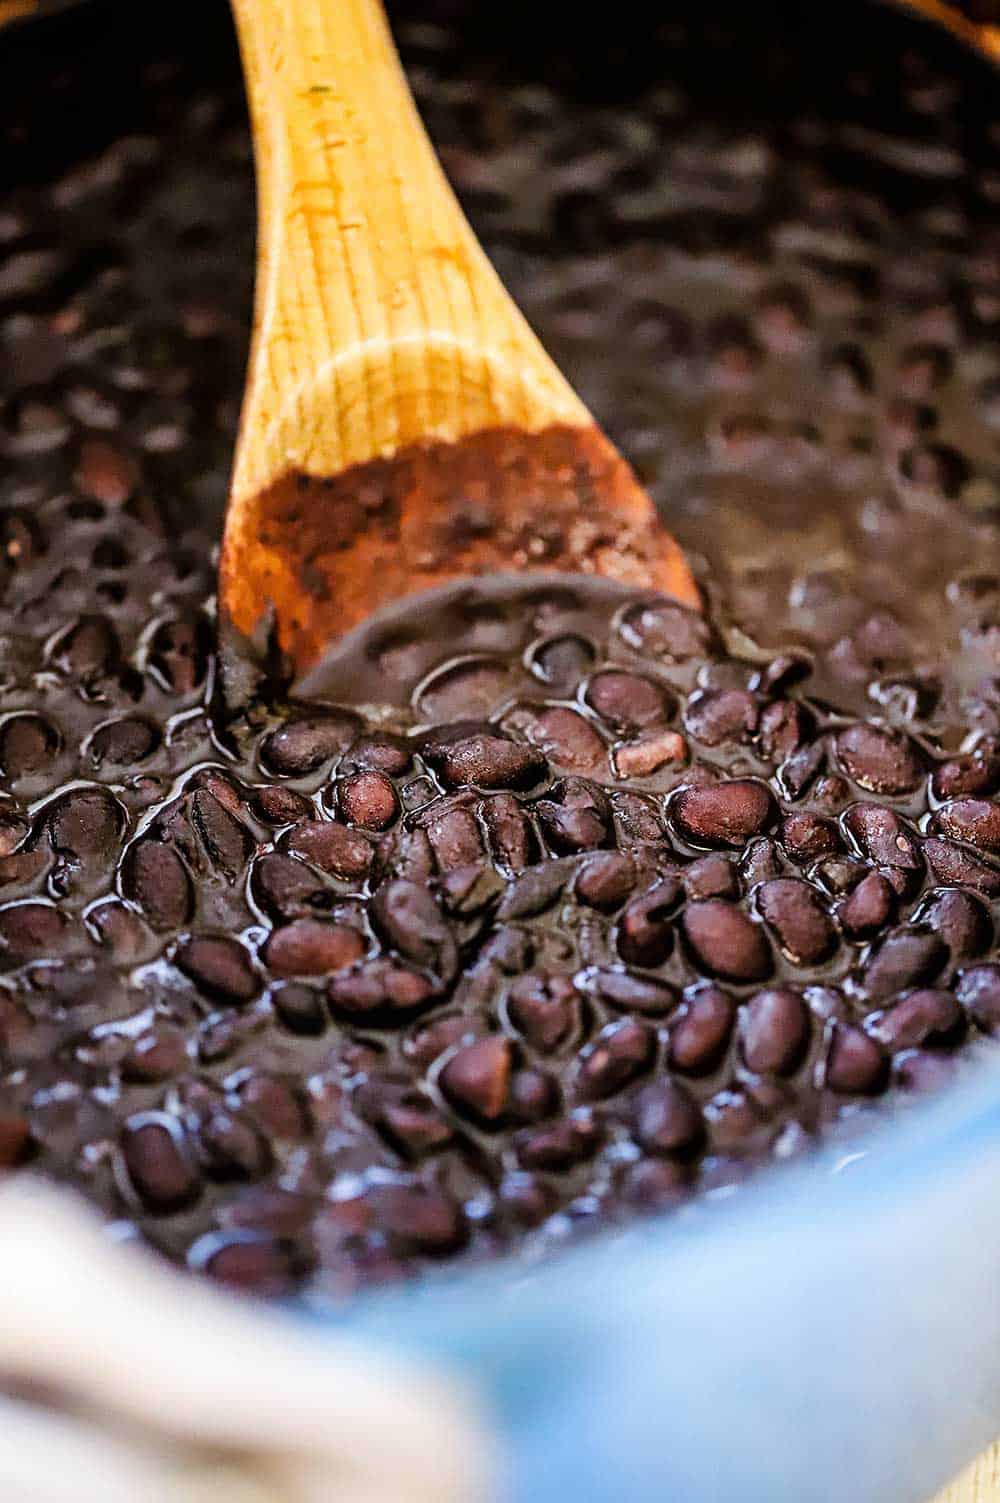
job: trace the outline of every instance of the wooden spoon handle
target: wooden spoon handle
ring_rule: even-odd
[[[945,27],[963,43],[978,50],[993,62],[1000,62],[1000,24],[972,20],[955,5],[945,0],[896,0],[901,4],[929,20]]]
[[[291,467],[312,475],[331,475],[419,440],[456,438],[505,425],[533,431],[554,423],[585,424],[590,417],[510,300],[464,218],[419,120],[379,0],[232,0],[244,61],[256,142],[259,215],[257,326],[233,494],[236,499],[260,490]]]

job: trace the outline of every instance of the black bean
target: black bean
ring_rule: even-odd
[[[307,820],[298,824],[288,838],[288,849],[328,874],[344,882],[358,882],[363,880],[370,870],[374,857],[372,846],[363,836],[337,823]]]
[[[805,794],[816,779],[826,760],[826,749],[822,740],[805,744],[785,758],[778,767],[777,776],[781,789],[788,799],[797,800]]]
[[[393,824],[400,812],[399,800],[392,782],[382,773],[375,771],[362,771],[347,776],[338,786],[338,798],[341,811],[346,820],[369,831],[383,831]]]
[[[914,917],[938,934],[948,948],[953,961],[967,960],[981,955],[989,948],[993,938],[993,924],[988,910],[979,899],[966,892],[950,889],[943,889],[930,892]]]
[[[221,1102],[200,1104],[194,1117],[193,1138],[195,1150],[204,1175],[219,1182],[256,1179],[268,1171],[272,1161],[271,1147],[253,1124],[230,1111]]]
[[[248,1034],[244,1016],[228,1010],[227,1012],[210,1014],[198,1027],[197,1050],[200,1063],[211,1066],[230,1059],[245,1041]]]
[[[890,883],[877,872],[869,872],[843,901],[839,910],[841,929],[852,939],[868,939],[886,926],[892,918],[896,905],[896,895]]]
[[[300,1093],[292,1083],[275,1075],[260,1071],[253,1071],[240,1081],[237,1092],[240,1102],[250,1116],[268,1137],[289,1140],[301,1140],[309,1135],[311,1127],[309,1110]]]
[[[270,1236],[262,1231],[245,1230],[239,1232],[206,1234],[194,1243],[188,1253],[189,1266],[231,1289],[263,1298],[278,1298],[291,1292],[302,1277],[304,1260],[290,1242]]]
[[[142,919],[118,900],[107,900],[88,910],[88,923],[96,933],[101,943],[109,947],[118,963],[129,964],[146,955],[153,947],[150,933]]]
[[[314,712],[295,716],[273,731],[265,739],[261,748],[261,758],[264,768],[282,776],[300,777],[313,773],[340,753],[355,739],[359,726],[358,718],[345,712]]]
[[[403,738],[387,732],[363,734],[347,748],[341,760],[339,770],[345,775],[360,772],[378,772],[392,778],[403,776],[412,766],[412,749]]]
[[[742,847],[748,838],[765,830],[774,819],[775,807],[773,797],[764,784],[744,779],[682,790],[670,803],[670,819],[682,836],[697,845]]]
[[[953,1056],[934,1050],[912,1049],[897,1054],[893,1060],[893,1078],[897,1086],[906,1091],[924,1093],[936,1091],[952,1081],[955,1071],[955,1061]]]
[[[94,768],[100,768],[106,764],[122,767],[130,767],[142,762],[156,751],[161,739],[159,730],[149,722],[138,717],[125,717],[99,726],[88,743],[89,760]],[[0,747],[0,762],[4,756]]]
[[[450,917],[456,916],[469,919],[483,916],[494,908],[505,886],[503,879],[490,867],[483,862],[478,862],[448,871],[442,875],[439,886],[441,901],[444,912]]]
[[[607,769],[607,750],[605,744],[593,726],[584,716],[573,710],[562,706],[552,706],[531,713],[524,722],[524,730],[534,746],[564,772],[580,774],[598,774]]]
[[[247,951],[238,941],[227,936],[195,935],[182,940],[175,951],[175,961],[179,968],[207,996],[233,1004],[245,1004],[253,1000],[259,990],[259,981]]]
[[[521,1124],[533,1124],[555,1114],[559,1109],[561,1098],[559,1089],[555,1081],[543,1071],[532,1069],[522,1069],[514,1072],[510,1082],[509,1101],[509,1113],[512,1121]]]
[[[781,987],[758,992],[741,1010],[741,1040],[743,1057],[748,1067],[756,1073],[786,1075],[793,1074],[802,1061],[810,1038],[810,1020],[809,1011],[799,993],[791,988]]]
[[[676,1204],[682,1200],[691,1182],[692,1174],[692,1165],[680,1159],[658,1159],[642,1158],[628,1169],[624,1182],[624,1192],[629,1202],[638,1208],[659,1210]]]
[[[532,824],[515,798],[509,794],[497,794],[482,801],[480,811],[487,834],[493,859],[510,874],[517,875],[539,858],[538,842]]]
[[[194,793],[191,806],[191,820],[211,868],[231,884],[242,874],[253,848],[253,840],[247,828],[207,789],[202,788]]]
[[[815,727],[813,719],[805,708],[796,701],[780,700],[766,706],[760,716],[758,743],[763,757],[768,762],[783,763],[811,740]]]
[[[378,1185],[368,1194],[374,1209],[378,1226],[384,1231],[395,1251],[404,1255],[411,1254],[441,1256],[455,1251],[465,1244],[469,1235],[467,1223],[461,1208],[441,1188],[410,1182]]]
[[[781,877],[784,870],[779,849],[775,842],[765,837],[758,837],[749,842],[740,858],[739,871],[745,888],[752,889],[761,883],[771,881]]]
[[[748,743],[758,730],[759,718],[758,706],[753,696],[745,690],[728,689],[724,690],[698,690],[689,698],[684,714],[685,726],[690,735],[707,746],[714,747],[729,743]]]
[[[634,1106],[634,1134],[639,1145],[647,1152],[664,1156],[689,1154],[697,1150],[704,1138],[705,1128],[701,1112],[691,1096],[682,1085],[670,1080],[646,1085],[637,1097]]]
[[[727,1050],[736,1016],[736,1004],[721,988],[703,983],[685,992],[683,1005],[671,1024],[668,1054],[670,1065],[681,1073],[698,1076],[710,1073],[718,1066]]]
[[[604,1027],[594,1041],[581,1052],[577,1077],[577,1093],[584,1100],[601,1099],[614,1094],[651,1068],[655,1054],[655,1035],[648,1025],[632,1019],[625,1019]]]
[[[748,1092],[742,1089],[725,1089],[716,1093],[703,1110],[709,1130],[712,1149],[717,1153],[745,1155],[761,1148],[764,1140],[762,1131],[765,1115]]]
[[[115,859],[119,839],[125,823],[124,811],[113,795],[105,788],[92,787],[77,789],[62,795],[47,807],[44,814],[44,824],[53,850],[86,870],[109,869]]]
[[[688,897],[693,899],[714,897],[725,898],[737,898],[739,894],[739,881],[737,872],[730,858],[717,854],[709,854],[691,863],[682,873],[683,884]]]
[[[327,994],[332,1010],[349,1018],[359,1018],[376,1024],[391,1023],[410,1016],[436,996],[434,984],[422,973],[398,962],[383,958],[374,958],[331,977],[327,985]]]
[[[309,817],[312,812],[312,805],[301,795],[288,788],[276,786],[257,789],[251,803],[251,808],[255,817],[264,824],[276,827],[299,822]]]
[[[417,1025],[404,1040],[402,1050],[404,1057],[413,1062],[418,1069],[424,1070],[443,1054],[468,1036],[483,1031],[476,1016],[462,1013],[453,1013],[432,1018]]]
[[[489,1126],[495,1125],[507,1110],[511,1083],[513,1053],[510,1041],[496,1034],[462,1046],[448,1059],[439,1075],[441,1089],[452,1106],[461,1114],[471,1116],[474,1121]]]
[[[535,749],[493,733],[481,732],[439,741],[428,742],[422,748],[423,758],[448,788],[473,786],[485,789],[529,789],[543,778],[548,768],[544,757]]]
[[[843,815],[843,824],[861,854],[874,864],[882,867],[898,896],[910,896],[919,885],[924,870],[918,843],[903,822],[893,811],[870,804],[855,804]]]
[[[1000,1033],[1000,965],[990,963],[972,967],[962,972],[957,979],[956,992],[958,1000],[981,1030],[988,1034]]]
[[[565,890],[573,871],[572,863],[562,860],[550,860],[528,870],[509,885],[500,903],[497,917],[502,922],[533,917],[551,907]]]
[[[372,921],[383,939],[403,956],[419,966],[427,968],[443,980],[451,979],[458,969],[458,949],[455,936],[430,893],[416,883],[397,879],[384,882],[377,890],[371,904]]]
[[[419,815],[417,824],[426,831],[439,870],[444,872],[482,862],[484,856],[483,841],[479,826],[471,807],[466,804],[458,804],[450,800],[436,800]]]
[[[813,966],[828,958],[837,946],[837,934],[818,891],[808,883],[795,879],[779,879],[764,883],[757,893],[757,906],[762,916],[775,933],[783,952],[792,963],[798,966]]]
[[[176,1121],[165,1113],[142,1113],[129,1118],[122,1127],[121,1142],[122,1161],[129,1183],[144,1205],[154,1211],[163,1213],[181,1209],[196,1199],[200,1190],[200,1181]]]
[[[682,920],[685,937],[697,963],[706,973],[739,982],[752,982],[766,979],[772,971],[773,961],[763,930],[737,906],[719,899],[709,899],[688,905]]]
[[[293,1033],[306,1036],[317,1036],[324,1031],[326,1019],[320,995],[308,986],[295,982],[288,982],[272,989],[269,995],[276,1014],[283,1024]]]
[[[1000,806],[987,800],[971,798],[963,798],[944,804],[936,813],[933,820],[934,828],[944,835],[956,840],[967,842],[978,849],[993,854],[1000,853]]]
[[[180,1073],[186,1064],[187,1054],[184,1035],[178,1028],[162,1023],[138,1036],[121,1062],[122,1077],[127,1081],[145,1084],[162,1082]]]
[[[599,789],[578,779],[569,778],[554,786],[551,798],[539,800],[535,807],[546,838],[552,848],[561,853],[572,853],[592,850],[610,843],[612,831],[610,804]]]
[[[368,1111],[381,1131],[397,1151],[409,1160],[416,1160],[438,1151],[455,1140],[452,1128],[430,1100],[421,1091],[402,1089],[387,1093],[375,1092]]]
[[[627,847],[662,840],[665,836],[664,826],[659,816],[658,806],[651,797],[629,792],[615,791],[610,795],[610,802],[617,820],[620,844]]]
[[[941,763],[935,768],[932,779],[932,786],[935,797],[940,800],[988,795],[1000,791],[1000,745],[994,739],[984,738],[971,752]]]
[[[581,1025],[580,997],[572,980],[568,976],[546,973],[530,973],[515,980],[508,993],[507,1012],[511,1023],[531,1046],[543,1053],[550,1053],[558,1050],[577,1036]]]
[[[518,1161],[525,1169],[549,1172],[563,1172],[592,1157],[602,1141],[599,1127],[589,1115],[578,1110],[569,1117],[540,1129],[519,1136],[516,1149]]]
[[[489,713],[504,696],[510,685],[511,670],[503,660],[484,658],[452,663],[436,671],[421,686],[416,704],[419,715],[424,721],[443,720]]]
[[[614,1009],[654,1016],[667,1016],[677,1005],[677,992],[667,983],[651,977],[637,976],[621,968],[597,967],[584,974],[584,983],[588,991],[600,999],[602,1003]]]
[[[436,864],[433,851],[426,831],[420,828],[409,828],[403,823],[392,835],[383,838],[378,847],[376,868],[379,873],[387,871],[401,879],[427,885],[435,874]]]
[[[866,1022],[866,1030],[889,1050],[898,1051],[926,1044],[937,1045],[957,1042],[964,1025],[963,1013],[956,997],[949,991],[921,987],[908,993],[886,1011],[872,1015]]]
[[[886,936],[864,968],[864,987],[872,1001],[887,1001],[909,988],[932,982],[947,962],[948,952],[938,936],[930,931],[900,929]]]
[[[47,770],[61,749],[61,737],[55,726],[43,716],[34,713],[13,714],[0,723],[0,773],[13,782],[22,778],[34,776]]]
[[[800,864],[806,865],[832,855],[841,849],[841,842],[835,825],[830,821],[812,813],[797,812],[785,816],[781,822],[779,833],[780,842],[790,859]]]
[[[255,900],[268,915],[275,919],[286,920],[313,915],[320,909],[331,907],[331,893],[320,878],[305,864],[289,856],[277,853],[269,853],[255,861],[251,882],[251,887]]]
[[[818,864],[815,873],[816,880],[820,883],[824,891],[834,896],[843,896],[849,893],[870,875],[865,866],[858,860],[848,857],[833,857],[825,860]],[[887,883],[890,893],[894,894],[894,889]]]
[[[634,888],[637,880],[637,872],[634,860],[627,854],[609,850],[588,860],[580,870],[577,876],[574,889],[578,901],[604,912],[612,912],[623,904]]]
[[[53,665],[67,676],[85,685],[93,682],[113,672],[120,660],[120,648],[115,630],[103,616],[83,616],[60,632],[49,646],[48,655]]]
[[[917,787],[924,773],[924,760],[916,743],[903,733],[866,723],[859,723],[840,732],[836,739],[837,756],[844,770],[859,786],[878,793],[896,796],[911,792]]]
[[[301,916],[275,930],[268,939],[264,953],[265,964],[274,976],[285,977],[318,976],[343,969],[361,958],[367,949],[365,938],[358,930],[346,924]]]
[[[65,914],[52,905],[42,902],[21,902],[0,907],[0,946],[10,958],[20,961],[36,957],[59,955],[71,947],[73,940],[73,927]]]
[[[152,927],[160,931],[177,930],[190,921],[194,911],[194,893],[187,871],[179,855],[170,844],[145,838],[137,841],[129,848],[123,866],[122,878],[124,895],[139,907]]]
[[[621,914],[617,928],[617,947],[619,955],[628,964],[649,967],[660,965],[668,958],[673,948],[673,922],[681,892],[680,883],[674,877],[666,877],[645,892],[632,898]]]
[[[687,742],[678,732],[668,729],[655,727],[639,733],[632,741],[617,743],[613,749],[614,774],[621,779],[642,778],[649,777],[668,765],[681,766],[687,761],[689,749]]]
[[[638,675],[615,670],[606,670],[592,677],[587,687],[585,696],[587,704],[609,725],[617,731],[636,731],[668,719],[675,708],[673,697],[661,685]]]
[[[971,888],[986,897],[993,898],[1000,896],[1000,870],[981,858],[965,847],[946,840],[931,838],[924,840],[923,850],[928,864],[935,878],[940,882],[959,885]]]
[[[825,1070],[825,1080],[828,1087],[838,1094],[874,1095],[881,1093],[888,1081],[888,1059],[876,1041],[859,1029],[841,1024],[834,1024]]]

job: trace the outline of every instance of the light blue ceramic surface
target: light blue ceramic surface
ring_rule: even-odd
[[[522,1503],[876,1503],[922,1501],[1000,1431],[1000,1067],[988,1066],[967,1086],[902,1117],[851,1148],[860,1155],[841,1167],[843,1148],[797,1169],[772,1172],[690,1224],[669,1216],[566,1252],[525,1276],[511,1263],[358,1304],[343,1323],[370,1340],[448,1361],[475,1381],[491,1406],[510,1459],[503,1497]]]

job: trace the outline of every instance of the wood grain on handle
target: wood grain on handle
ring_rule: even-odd
[[[0,0],[0,27],[10,22],[25,19],[32,15],[39,7],[39,0]]]
[[[504,290],[463,216],[419,121],[378,0],[233,0],[254,123],[259,203],[257,326],[233,488],[233,500],[256,494],[291,467],[311,475],[330,475],[428,438],[452,441],[485,429],[507,426],[535,431],[552,424],[585,425],[590,417]]]
[[[994,62],[1000,61],[1000,7],[998,7],[998,22],[994,24],[972,20],[956,6],[943,0],[896,0],[897,4],[914,11],[930,21],[945,27],[962,42],[978,50]]]

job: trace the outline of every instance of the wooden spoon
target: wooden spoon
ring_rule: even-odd
[[[700,599],[681,549],[660,525],[649,497],[545,352],[498,279],[457,204],[419,120],[379,0],[232,0],[242,49],[256,146],[259,230],[255,335],[223,545],[219,615],[223,628],[258,640],[275,628],[278,643],[299,674],[316,663],[326,647],[382,606],[462,576],[531,571],[587,573],[662,591],[697,609]]]

